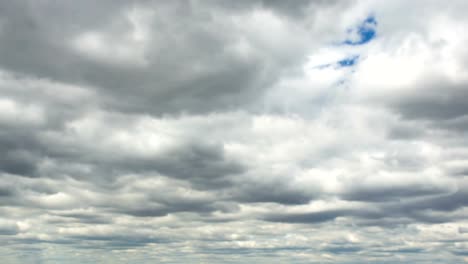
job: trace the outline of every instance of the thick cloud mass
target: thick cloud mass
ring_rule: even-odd
[[[0,245],[0,263],[389,263],[468,263],[468,57],[466,32],[468,5],[466,1],[315,1],[37,1],[0,1]]]

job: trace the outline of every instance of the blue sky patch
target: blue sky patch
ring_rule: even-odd
[[[350,56],[334,62],[315,66],[314,68],[319,69],[325,69],[331,67],[351,67],[355,65],[358,61],[359,57],[359,55],[353,55],[351,56]]]
[[[357,34],[358,39],[348,39],[343,42],[343,44],[350,45],[361,45],[365,44],[369,42],[376,37],[376,31],[377,21],[374,16],[369,16],[355,29],[350,29],[348,32],[352,34]]]
[[[337,62],[339,66],[344,67],[350,67],[354,65],[357,61],[359,57],[358,55],[350,57],[344,59]]]

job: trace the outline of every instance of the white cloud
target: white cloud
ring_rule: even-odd
[[[0,59],[0,233],[1,253],[8,263],[97,262],[150,262],[156,259],[162,263],[271,263],[272,259],[282,263],[332,262],[337,263],[404,263],[461,262],[466,254],[468,149],[466,135],[468,124],[466,30],[466,1],[326,1],[255,1],[226,2],[210,1],[128,3],[124,1],[42,3],[5,2],[1,4]],[[376,36],[363,44],[359,28],[371,16]]]

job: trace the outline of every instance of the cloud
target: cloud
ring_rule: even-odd
[[[275,215],[267,216],[266,219],[268,221],[278,222],[301,223],[319,223],[336,219],[336,218],[347,214],[347,210],[331,210],[327,211],[308,213],[301,213],[282,215]]]
[[[265,89],[284,68],[293,67],[294,62],[301,60],[301,50],[305,50],[314,32],[309,32],[302,23],[296,23],[274,13],[295,13],[301,10],[300,6],[307,6],[307,2],[292,7],[277,3],[240,3],[244,8],[227,5],[209,5],[203,2],[162,4],[129,4],[125,2],[103,2],[91,12],[74,12],[73,4],[64,2],[54,7],[62,13],[56,17],[49,15],[51,8],[19,2],[5,4],[4,10],[10,10],[4,15],[3,34],[15,31],[6,41],[0,53],[4,68],[30,75],[62,82],[93,86],[100,95],[100,99],[105,106],[133,112],[148,112],[154,114],[181,112],[204,112],[224,108],[231,109],[247,103]],[[82,2],[77,10],[91,9],[92,2]],[[333,8],[333,4],[318,4],[318,7]],[[22,42],[24,46],[18,53],[16,42]],[[47,58],[54,56],[54,62]],[[265,31],[265,26],[272,27]]]
[[[133,263],[157,261],[161,263],[270,263],[274,260],[283,263],[404,263],[461,262],[466,255],[467,183],[467,98],[466,2],[412,1],[182,1],[160,2],[136,1],[61,1],[17,1],[0,3],[0,244],[0,253],[7,263]]]

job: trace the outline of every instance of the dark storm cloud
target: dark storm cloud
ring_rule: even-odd
[[[11,189],[7,187],[1,186],[0,189],[0,197],[8,197],[14,195],[14,191]]]
[[[288,186],[288,184],[283,182],[249,182],[247,181],[239,183],[234,187],[238,189],[232,190],[232,197],[235,201],[248,203],[267,202],[293,205],[296,204],[305,204],[320,194],[319,192],[313,194],[300,189]]]
[[[19,231],[17,226],[16,225],[11,223],[12,224],[0,224],[0,236],[4,235],[5,236],[9,236],[16,235],[18,232]]]
[[[323,248],[322,250],[335,254],[349,254],[356,253],[360,251],[364,250],[364,248],[358,246],[352,245],[342,245],[338,244],[336,245],[330,245]]]
[[[125,235],[121,234],[103,235],[95,234],[97,235],[88,234],[90,235],[72,235],[68,237],[76,243],[80,241],[97,242],[102,242],[106,244],[102,245],[94,245],[97,246],[104,246],[107,248],[130,248],[143,246],[149,243],[170,243],[170,240],[166,238],[152,238],[145,235]]]
[[[292,247],[285,247],[263,248],[223,248],[205,249],[201,250],[205,253],[214,254],[230,255],[231,254],[242,254],[261,255],[274,256],[282,252],[292,252],[296,251],[299,252],[303,252],[310,251],[311,249],[307,247],[296,247],[290,246]]]
[[[448,212],[453,211],[468,205],[468,191],[461,184],[456,191],[447,194],[429,198],[425,199],[420,199],[415,201],[411,201],[402,205],[397,206],[397,208],[389,208],[389,209],[401,211],[409,213],[416,210],[428,210],[428,209],[436,211]]]
[[[448,193],[451,191],[447,187],[441,186],[435,186],[431,185],[427,186],[420,185],[395,186],[370,186],[366,188],[365,186],[358,186],[355,188],[350,188],[347,193],[343,195],[343,198],[347,200],[363,201],[372,202],[380,202],[397,201],[413,197],[423,197],[439,195],[443,195]]]
[[[81,153],[79,152],[72,156],[70,160],[91,164],[99,171],[103,174],[118,175],[129,173],[145,173],[156,172],[167,177],[188,181],[196,188],[211,188],[229,185],[231,181],[230,177],[234,177],[239,174],[243,173],[246,169],[239,161],[228,159],[225,155],[222,146],[214,144],[207,144],[199,142],[191,142],[181,145],[175,148],[153,156],[142,157],[135,154],[103,153],[96,155],[96,153],[91,157],[87,157],[85,152]],[[83,157],[81,161],[79,157]]]
[[[31,157],[28,157],[27,153],[15,152],[6,153],[0,161],[0,170],[7,173],[21,175],[29,177],[33,177],[35,173],[36,169],[35,162]]]
[[[451,252],[453,253],[453,254],[461,256],[468,256],[468,250],[456,250]]]
[[[162,174],[171,177],[188,180],[199,187],[210,186],[215,186],[222,183],[227,180],[222,178],[226,176],[234,176],[243,172],[247,169],[239,163],[225,158],[222,146],[207,144],[191,144],[167,153],[154,161],[154,163],[151,167]]]
[[[352,214],[363,219],[371,219],[376,218],[381,220],[373,223],[379,225],[387,225],[387,221],[390,224],[397,219],[403,220],[402,223],[410,223],[415,221],[425,223],[444,223],[459,219],[466,217],[464,214],[457,214],[457,210],[468,205],[468,197],[464,188],[460,188],[459,190],[450,192],[443,192],[430,196],[425,196],[419,197],[415,196],[411,199],[406,199],[402,196],[400,200],[380,205],[379,207],[378,213],[374,215],[366,213],[365,210],[357,211],[353,212]]]
[[[384,250],[380,252],[389,253],[411,253],[415,254],[424,253],[426,250],[423,248],[414,247],[412,248],[403,248],[391,250]]]
[[[73,221],[79,223],[100,224],[108,224],[112,222],[111,218],[104,215],[100,215],[95,213],[89,213],[69,212],[58,212],[55,214],[63,219],[59,219],[49,220],[50,223],[57,223],[68,222]]]
[[[464,99],[468,96],[468,92],[465,88],[467,84],[457,85],[450,83],[450,81],[436,81],[433,83],[428,84],[424,83],[422,84],[425,88],[423,92],[422,90],[412,98],[405,98],[397,103],[398,111],[402,113],[405,117],[412,119],[427,119],[437,121],[448,119],[453,119],[465,115],[468,111],[468,107]],[[450,90],[449,94],[446,90]]]
[[[353,195],[357,197],[348,196],[343,197],[346,199],[352,198],[369,202],[379,202],[373,206],[369,205],[363,208],[326,210],[309,213],[276,213],[264,215],[263,219],[267,221],[289,223],[306,223],[315,224],[334,220],[339,217],[349,217],[357,219],[358,223],[381,226],[389,226],[410,223],[414,221],[425,223],[442,223],[449,222],[456,219],[462,219],[466,216],[462,214],[453,214],[459,209],[468,205],[468,197],[464,188],[454,192],[441,191],[425,193],[427,192],[418,193],[405,194],[398,191],[386,193],[381,191],[375,190],[375,195],[361,191],[357,191]],[[381,193],[383,197],[378,197],[377,193]]]
[[[42,153],[41,147],[35,135],[30,131],[28,126],[10,128],[4,125],[0,135],[0,151],[2,155],[0,158],[0,172],[15,174],[28,177],[34,177],[38,175],[36,171],[38,162]]]
[[[200,213],[201,214],[211,212],[216,210],[209,205],[195,205],[188,207],[184,206],[180,206],[166,207],[161,208],[157,207],[153,209],[151,205],[145,205],[140,208],[130,208],[126,210],[118,211],[118,212],[138,217],[161,217],[166,216],[171,213],[190,212]]]
[[[457,126],[455,120],[466,115],[468,108],[464,98],[468,97],[468,92],[466,88],[467,84],[465,81],[461,81],[455,82],[449,78],[444,76],[427,74],[427,78],[421,79],[409,86],[403,85],[407,91],[403,92],[399,91],[395,91],[384,98],[382,98],[384,103],[401,116],[404,120],[421,121],[428,121],[432,126],[451,129],[447,122],[455,127]],[[400,126],[406,123],[401,122],[399,129],[391,133],[402,134],[405,138],[404,134],[421,132],[416,126],[408,131]],[[465,69],[468,65],[463,65]],[[425,124],[420,122],[421,126]],[[464,126],[458,123],[458,126]]]
[[[468,132],[468,116],[464,115],[458,117],[447,120],[443,120],[437,124],[432,124],[437,128],[441,128],[454,131],[456,133],[461,133],[459,132],[466,133],[467,130]]]
[[[165,216],[172,213],[185,212],[191,212],[199,214],[207,214],[212,212],[218,210],[215,201],[211,200],[199,201],[192,201],[188,200],[184,201],[168,201],[164,203],[155,203],[149,200],[144,204],[118,209],[118,212],[127,214],[139,217],[160,217]]]
[[[347,210],[327,210],[329,211],[324,211],[308,213],[282,213],[267,215],[264,219],[267,221],[275,222],[292,223],[309,223],[311,224],[316,223],[320,223],[334,220],[338,217],[346,215],[351,213],[353,211]]]

